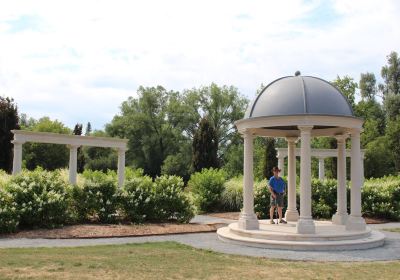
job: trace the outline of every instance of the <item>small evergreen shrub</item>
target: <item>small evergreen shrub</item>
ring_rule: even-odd
[[[62,179],[58,171],[51,172],[40,169],[34,171],[24,171],[12,178],[6,186],[6,191],[10,194],[12,199],[16,203],[16,208],[20,216],[20,225],[24,227],[46,227],[51,228],[61,226],[68,220],[70,214],[68,210],[68,202],[67,185]]]
[[[194,202],[198,210],[206,212],[209,211],[214,211],[218,210],[222,208],[221,203],[222,193],[224,190],[224,185],[226,178],[226,174],[224,170],[220,169],[215,169],[212,168],[208,169],[204,169],[200,172],[197,172],[191,175],[191,177],[188,183],[190,189],[193,193],[194,197]]]

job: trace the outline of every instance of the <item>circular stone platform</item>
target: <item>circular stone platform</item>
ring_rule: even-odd
[[[365,231],[347,231],[343,225],[335,225],[328,221],[315,221],[316,234],[300,234],[296,233],[296,222],[288,222],[288,224],[271,224],[266,220],[259,220],[260,227],[259,230],[247,230],[239,229],[238,223],[232,223],[225,227],[218,229],[217,234],[221,240],[237,244],[254,247],[277,249],[296,250],[310,250],[323,251],[367,249],[377,247],[383,245],[385,236],[378,231],[371,230],[368,226]]]

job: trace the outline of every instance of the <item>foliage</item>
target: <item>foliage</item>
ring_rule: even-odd
[[[155,209],[156,205],[155,196],[153,190],[153,183],[151,178],[147,176],[141,177],[133,177],[126,181],[122,189],[118,190],[118,195],[121,207],[127,217],[130,221],[135,223],[139,223],[143,222],[147,220],[155,220],[157,217],[157,213]]]
[[[9,173],[12,171],[13,151],[13,144],[11,143],[13,136],[11,130],[16,129],[20,129],[19,122],[18,114],[18,110],[17,106],[12,98],[7,98],[0,96],[0,170],[3,169]]]
[[[0,233],[8,233],[16,231],[17,227],[19,223],[19,216],[16,201],[15,203],[11,194],[0,187]]]
[[[268,187],[267,186],[267,181],[265,180],[261,180],[263,181],[255,182],[254,187],[254,210],[256,214],[259,219],[264,219],[269,218],[270,202],[270,192]]]
[[[96,170],[106,172],[110,169],[111,170],[117,170],[117,155],[116,151],[111,148],[97,147],[88,147],[84,147],[83,149],[85,161],[85,165],[84,169]],[[97,130],[92,132],[90,136],[101,137],[105,137],[109,136],[103,131]]]
[[[361,73],[360,82],[359,81],[360,93],[363,100],[374,100],[375,96],[377,92],[376,79],[374,74],[372,73],[369,72],[365,73]]]
[[[209,169],[204,169],[200,172],[192,174],[188,183],[189,189],[193,192],[194,196],[194,202],[199,211],[213,211],[217,210],[221,208],[221,201],[222,193],[224,189],[224,185],[226,178],[226,173],[221,169],[215,169],[211,168]]]
[[[389,148],[389,138],[386,136],[380,136],[366,145],[366,149],[364,163],[364,175],[366,178],[377,177],[382,177],[390,174],[394,174],[395,170],[394,162],[393,157],[393,153]]]
[[[388,138],[388,143],[389,143],[388,147],[393,155],[394,163],[397,172],[400,172],[400,113],[396,118],[395,120],[390,120],[387,125],[386,134]]]
[[[6,186],[6,191],[11,195],[12,199],[16,204],[16,208],[20,216],[20,225],[23,227],[47,227],[51,228],[61,226],[66,223],[69,217],[67,185],[61,178],[59,172],[50,172],[39,169],[33,171],[25,171],[11,178],[9,182]]]
[[[400,59],[397,53],[397,52],[392,51],[387,57],[387,63],[388,65],[383,66],[381,70],[381,75],[384,80],[384,84],[380,84],[379,87],[380,91],[385,95],[393,94],[395,95],[400,94]]]
[[[194,136],[193,141],[193,153],[192,164],[194,172],[198,172],[205,168],[218,168],[218,160],[217,156],[218,146],[217,138],[215,129],[209,121],[207,117],[204,117],[200,122],[199,127]]]
[[[275,148],[275,142],[274,138],[266,138],[265,152],[263,168],[264,174],[263,172],[263,177],[269,179],[272,175],[273,177],[272,168],[276,166],[277,166],[277,152]]]
[[[224,159],[224,163],[222,167],[225,171],[226,172],[228,177],[231,178],[242,175],[243,173],[243,156],[244,150],[243,152],[244,147],[242,142],[237,144],[233,144],[229,146],[226,151]]]
[[[82,173],[84,169],[85,161],[84,154],[82,150],[82,147],[78,147],[77,152],[77,171],[78,173]],[[76,124],[74,128],[73,133],[75,135],[82,135],[82,128],[83,130],[82,124]]]
[[[191,151],[189,145],[183,145],[180,152],[174,155],[171,155],[167,156],[163,163],[161,170],[161,174],[164,175],[176,175],[182,177],[185,182],[189,181],[190,176],[191,156]],[[184,151],[187,150],[187,152]]]
[[[118,202],[116,193],[117,189],[116,185],[117,185],[115,176],[103,173],[99,171],[85,171],[83,175],[86,179],[82,187],[77,185],[73,186],[72,194],[75,213],[78,221],[87,221],[91,219],[98,219],[99,222],[104,223],[112,223],[116,221],[117,202]]]
[[[353,81],[355,80],[354,79],[347,75],[342,78],[338,75],[337,78],[331,83],[335,86],[340,90],[347,99],[352,107],[354,107],[355,103],[355,92],[358,87],[357,83]]]
[[[336,212],[337,192],[337,181],[333,179],[327,179],[321,181],[317,179],[312,179],[312,213],[313,217],[329,219]]]
[[[232,178],[225,182],[224,186],[224,190],[223,190],[221,199],[222,201],[222,209],[225,211],[240,211],[243,205],[243,176],[238,177]]]
[[[69,150],[65,145],[51,144],[34,143],[28,142],[23,145],[23,159],[25,163],[26,169],[32,170],[38,167],[41,167],[47,170],[54,170],[60,168],[67,167],[69,160]],[[37,121],[33,120],[30,124],[30,126],[24,129],[37,132],[46,132],[66,134],[71,134],[71,130],[62,123],[57,120],[52,121],[49,117],[43,117]]]
[[[183,222],[188,223],[194,216],[194,210],[191,204],[189,199],[183,191],[184,184],[182,178],[175,176],[164,175],[156,178],[154,182],[154,189],[155,207],[157,215],[156,220],[166,220],[173,219],[179,222]]]

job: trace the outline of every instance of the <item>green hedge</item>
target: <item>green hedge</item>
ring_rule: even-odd
[[[66,182],[65,171],[54,171],[50,172],[39,169],[33,171],[24,171],[13,177],[0,173],[0,233],[12,232],[20,228],[33,228],[42,227],[49,228],[58,227],[68,223],[95,221],[102,223],[127,222],[139,223],[147,221],[160,221],[175,220],[179,222],[189,222],[194,215],[194,210],[187,193],[184,192],[182,178],[174,176],[161,176],[152,181],[150,177],[143,176],[143,171],[133,171],[128,169],[125,184],[121,189],[117,188],[117,175],[112,171],[105,173],[97,171],[85,171],[80,177],[77,185],[71,185]]]

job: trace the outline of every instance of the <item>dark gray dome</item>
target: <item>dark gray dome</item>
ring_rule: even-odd
[[[298,75],[294,76],[283,77],[274,81],[265,87],[253,102],[248,107],[244,118],[262,117],[269,116],[298,115],[322,115],[345,116],[353,116],[353,111],[346,97],[335,87],[328,82],[319,78],[308,76],[302,76]]]

